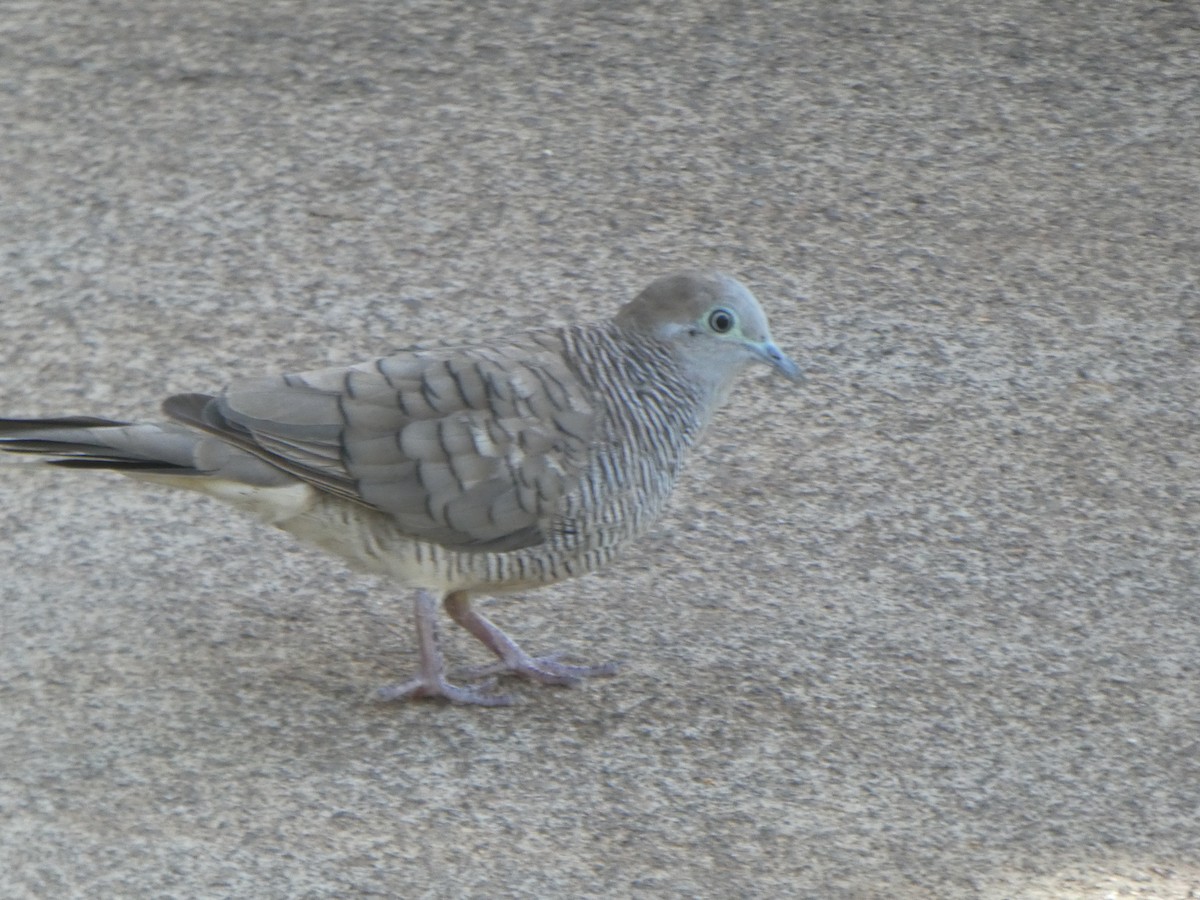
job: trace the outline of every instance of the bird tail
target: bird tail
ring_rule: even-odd
[[[276,525],[309,508],[315,495],[310,487],[267,461],[211,435],[175,423],[137,424],[92,417],[77,416],[39,419],[0,419],[0,451],[38,455],[51,465],[70,468],[114,470],[135,479],[204,493],[244,509]]]
[[[44,461],[57,466],[88,469],[111,469],[134,475],[174,475],[205,474],[197,466],[197,450],[203,436],[175,425],[135,424],[93,417],[71,416],[56,418],[32,419],[0,419],[0,451],[53,457]]]

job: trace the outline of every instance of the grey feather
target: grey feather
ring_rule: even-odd
[[[183,423],[198,425],[314,485],[392,516],[408,537],[446,547],[479,551],[509,551],[541,544],[558,501],[580,478],[600,410],[593,387],[586,386],[566,359],[566,347],[543,336],[511,342],[501,352],[480,349],[417,353],[376,360],[355,366],[232,383],[222,394],[200,405],[197,399],[166,403],[165,411]]]
[[[163,402],[171,424],[129,424],[88,417],[0,421],[0,449],[48,456],[59,465],[105,468],[208,492],[375,571],[391,574],[418,589],[422,669],[419,678],[387,696],[437,695],[464,702],[497,703],[496,697],[446,684],[429,616],[429,591],[441,594],[451,615],[498,654],[507,668],[537,680],[563,683],[612,670],[579,668],[527,657],[511,640],[469,607],[470,594],[545,584],[598,568],[658,519],[684,462],[743,367],[760,361],[795,379],[800,370],[772,343],[763,310],[743,285],[719,273],[687,273],[656,281],[608,322],[529,332],[479,347],[407,352],[347,367],[235,381],[218,395],[180,394]]]

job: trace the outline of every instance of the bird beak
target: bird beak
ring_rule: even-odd
[[[770,340],[756,346],[758,356],[794,382],[804,382],[805,378],[797,364],[788,357]]]

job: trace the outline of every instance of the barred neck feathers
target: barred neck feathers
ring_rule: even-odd
[[[706,394],[688,375],[668,346],[640,335],[627,332],[611,323],[564,328],[563,338],[568,357],[577,362],[579,377],[602,397],[613,419],[635,425],[635,441],[650,450],[664,442],[686,446],[693,444],[711,416]]]

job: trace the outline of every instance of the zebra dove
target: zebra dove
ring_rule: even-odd
[[[502,705],[512,698],[494,692],[495,678],[464,686],[449,682],[439,640],[437,604],[500,659],[486,674],[514,673],[540,683],[572,685],[587,677],[613,674],[615,665],[570,665],[555,657],[533,658],[471,605],[471,597],[542,586],[595,570],[659,519],[686,457],[730,392],[736,374],[757,360],[799,380],[799,369],[772,341],[765,316],[754,296],[739,282],[724,274],[691,272],[658,279],[607,322],[533,331],[477,347],[404,352],[349,367],[235,381],[217,396],[186,394],[169,397],[162,406],[171,423],[133,424],[89,417],[0,420],[0,450],[50,455],[52,465],[108,469],[142,480],[201,491],[343,557],[358,568],[387,575],[414,590],[419,666],[413,679],[377,691],[382,699],[437,697],[460,703]]]

